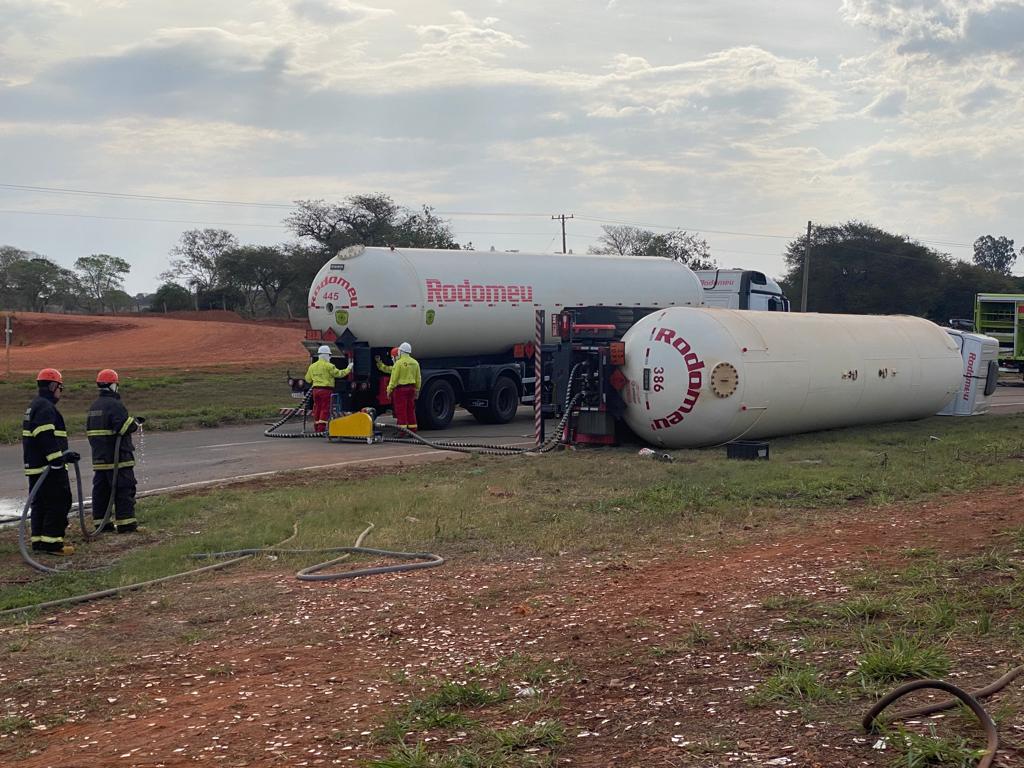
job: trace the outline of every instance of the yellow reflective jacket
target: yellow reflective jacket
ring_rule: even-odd
[[[343,378],[347,376],[351,373],[353,367],[351,363],[343,369],[340,370],[328,360],[322,360],[318,359],[309,366],[304,378],[315,387],[334,387],[336,378]]]
[[[419,363],[414,358],[409,355],[402,355],[391,367],[391,375],[387,390],[389,396],[396,387],[411,384],[415,385],[416,392],[418,393],[421,387],[421,375]]]

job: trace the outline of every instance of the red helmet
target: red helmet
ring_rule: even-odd
[[[97,374],[96,383],[99,384],[112,384],[120,382],[117,372],[111,369],[104,369]]]
[[[399,347],[395,347],[390,349],[390,355],[393,359],[397,359],[399,355]]]
[[[37,382],[50,382],[63,383],[63,380],[61,372],[53,368],[43,368],[38,374],[36,378]]]

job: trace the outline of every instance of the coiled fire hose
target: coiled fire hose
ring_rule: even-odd
[[[192,555],[195,559],[209,559],[267,554],[272,555],[345,553],[339,557],[302,569],[296,573],[296,579],[303,581],[325,581],[349,579],[378,574],[407,572],[427,568],[439,567],[445,563],[445,558],[435,554],[424,552],[420,553],[385,550],[363,547],[362,542],[374,527],[371,522],[366,529],[360,534],[353,546],[311,549],[283,549],[278,546],[267,548],[255,548],[230,551],[205,553]],[[367,554],[405,560],[415,560],[416,562],[366,568],[330,574],[318,573],[347,559],[353,554]]]
[[[983,727],[987,742],[985,752],[976,768],[991,768],[1000,744],[996,725],[979,701],[1001,690],[1024,672],[1024,664],[1012,669],[991,684],[975,691],[968,692],[948,682],[937,680],[917,680],[898,687],[878,701],[863,717],[862,725],[866,732],[874,732],[880,724],[878,719],[883,710],[899,699],[917,690],[926,689],[941,690],[951,694],[955,697],[917,708],[901,711],[892,716],[888,721],[907,720],[926,716],[955,707],[962,703],[971,709]]]
[[[228,558],[213,564],[146,581],[55,600],[0,611],[1,616],[87,602],[211,571],[223,569],[259,554],[284,554],[345,553],[341,556],[303,569],[296,573],[296,578],[303,581],[324,581],[356,578],[380,574],[406,572],[427,568],[439,567],[445,563],[444,557],[431,553],[419,553],[384,550],[362,547],[362,541],[374,527],[372,523],[361,533],[352,547],[294,550],[281,548],[297,536],[299,526],[295,522],[291,536],[271,547],[197,554],[192,557],[209,559]],[[420,561],[416,562],[366,568],[332,574],[319,574],[318,572],[346,560],[351,554],[367,554],[398,559]]]

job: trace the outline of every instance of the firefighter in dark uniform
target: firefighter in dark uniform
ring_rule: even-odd
[[[37,377],[38,394],[25,412],[22,436],[25,473],[32,493],[48,466],[49,470],[37,491],[31,507],[31,547],[33,551],[59,555],[72,555],[75,548],[63,540],[72,501],[67,464],[77,462],[80,458],[79,454],[68,450],[68,439],[64,419],[56,407],[64,388],[61,373],[52,367],[40,371]]]
[[[135,532],[138,527],[135,512],[136,486],[134,448],[131,436],[145,420],[130,416],[118,393],[119,377],[115,370],[105,369],[98,373],[96,382],[99,389],[99,396],[91,405],[87,415],[86,432],[91,448],[93,464],[92,508],[93,518],[98,521],[104,518],[110,501],[116,463],[117,467],[116,486],[114,490],[114,520],[103,528],[108,531],[112,529],[119,533]],[[117,458],[113,453],[119,436],[120,444]]]

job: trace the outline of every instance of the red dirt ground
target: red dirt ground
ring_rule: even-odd
[[[751,651],[736,651],[736,638],[777,641],[799,653],[800,631],[761,607],[766,598],[785,596],[840,600],[847,590],[841,575],[851,569],[883,573],[906,564],[903,548],[928,546],[945,555],[985,552],[1001,532],[1024,524],[1024,508],[1018,491],[990,490],[913,505],[824,511],[809,528],[743,532],[737,545],[603,561],[542,557],[515,563],[451,562],[441,569],[358,581],[311,585],[297,582],[280,566],[232,573],[73,609],[28,625],[0,630],[7,651],[0,674],[1,708],[40,723],[29,745],[10,755],[24,768],[94,766],[185,766],[200,762],[233,766],[361,764],[384,753],[368,735],[397,705],[420,692],[401,677],[459,679],[469,664],[490,665],[514,653],[570,662],[572,670],[540,685],[559,701],[568,743],[554,764],[637,768],[727,765],[809,767],[889,765],[889,755],[876,750],[856,725],[860,712],[834,711],[818,721],[776,704],[751,707],[747,696],[766,673]],[[971,688],[1001,675],[1021,649],[979,651],[974,642],[954,650],[953,680]],[[998,766],[1024,766],[1024,721],[1020,680],[997,699],[1019,708],[999,718],[1004,742]],[[713,635],[708,645],[658,659],[649,650],[684,635],[697,621]],[[720,739],[717,751],[693,752],[693,743]],[[35,668],[44,658],[54,669]]]
[[[163,368],[219,364],[289,361],[305,357],[300,344],[304,334],[303,324],[284,321],[250,323],[231,312],[177,313],[180,317],[152,315],[95,316],[16,313],[14,317],[14,339],[11,351],[11,369],[20,373],[35,372],[44,367],[72,370],[93,369],[99,367]]]

